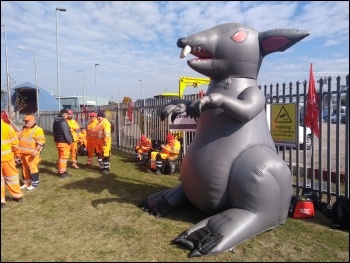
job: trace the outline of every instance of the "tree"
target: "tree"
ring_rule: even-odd
[[[7,96],[7,91],[5,89],[1,89],[1,101],[5,103],[6,101],[7,103],[7,99],[6,94]]]
[[[9,103],[11,107],[11,101],[9,101],[10,94],[9,96],[9,94],[11,89],[16,83],[13,78],[10,77],[9,79],[8,88],[6,82],[3,87],[1,89],[1,101],[4,102],[5,107],[9,112],[10,119],[12,116],[11,111],[9,105]]]
[[[132,101],[133,100],[129,97],[124,97],[123,99],[123,103],[128,103]]]
[[[22,89],[18,89],[16,95],[17,93],[16,102],[16,107],[17,111],[21,114],[22,112],[27,106],[26,99],[28,99],[21,94],[21,92],[24,90]]]

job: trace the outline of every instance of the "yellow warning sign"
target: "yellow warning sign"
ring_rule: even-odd
[[[289,115],[284,106],[282,106],[275,120],[276,123],[292,123],[292,121]]]
[[[296,145],[297,141],[296,132],[297,126],[296,103],[290,103],[286,104],[271,104],[271,124],[270,128],[272,137],[275,143],[278,144]]]

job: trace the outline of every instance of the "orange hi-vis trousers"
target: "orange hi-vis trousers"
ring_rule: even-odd
[[[30,186],[32,183],[33,177],[30,175],[39,173],[38,167],[41,160],[41,159],[40,155],[33,156],[30,154],[22,154],[22,167],[23,181],[26,186]]]
[[[71,158],[73,163],[77,163],[77,153],[78,145],[78,141],[73,141],[75,142],[72,142],[70,146],[70,150]]]
[[[87,163],[88,165],[92,165],[93,161],[93,157],[94,153],[96,150],[95,140],[89,140],[88,138],[87,143],[87,148],[88,154]]]
[[[8,190],[11,195],[15,198],[19,198],[23,196],[23,194],[20,188],[19,175],[18,169],[15,166],[15,164],[14,159],[2,162],[1,163],[1,203],[5,203],[5,190],[6,192],[5,186]]]
[[[71,146],[67,143],[63,143],[61,142],[57,143],[56,141],[56,145],[58,152],[58,173],[60,174],[66,172],[67,163],[70,155]]]

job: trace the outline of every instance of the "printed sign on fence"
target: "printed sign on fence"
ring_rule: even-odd
[[[171,121],[171,116],[168,117],[169,125],[170,132],[175,132],[180,131],[184,132],[189,131],[196,131],[197,123],[195,119],[193,118],[192,118],[185,113],[177,115],[173,123]]]
[[[295,146],[297,141],[296,132],[297,127],[296,114],[296,103],[288,103],[286,104],[271,104],[271,134],[275,144],[283,144]]]

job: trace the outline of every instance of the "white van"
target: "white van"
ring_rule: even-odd
[[[311,131],[312,130],[308,127],[304,127],[300,125],[299,126],[299,145],[300,149],[303,149],[304,143],[304,131],[306,128],[306,149],[309,150],[312,148]],[[266,109],[267,119],[269,127],[270,129],[270,120],[271,116],[270,111],[270,104],[266,104]]]

